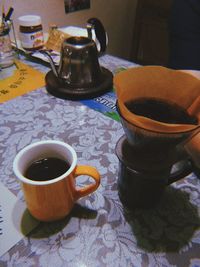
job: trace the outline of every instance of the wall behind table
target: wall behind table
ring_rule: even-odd
[[[135,12],[137,0],[91,0],[91,8],[89,9],[66,14],[64,10],[64,0],[14,0],[6,0],[6,11],[10,5],[14,7],[13,19],[15,26],[16,31],[18,31],[17,17],[27,14],[36,14],[41,16],[43,24],[44,31],[48,32],[49,25],[54,24],[58,25],[60,27],[73,25],[78,26],[85,27],[87,19],[91,17],[96,17],[100,19],[105,27],[108,34],[109,39],[109,43],[107,51],[109,53],[116,56],[128,59],[130,55],[131,44],[134,22],[135,16]]]

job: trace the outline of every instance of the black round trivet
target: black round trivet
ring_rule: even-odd
[[[69,84],[63,82],[55,76],[52,70],[47,73],[45,77],[46,87],[47,91],[51,94],[59,98],[66,99],[75,100],[88,99],[96,97],[101,95],[107,92],[108,91],[112,90],[113,82],[113,74],[107,69],[103,67],[101,67],[102,75],[100,80],[96,85],[92,85],[88,87],[73,86],[73,87]]]

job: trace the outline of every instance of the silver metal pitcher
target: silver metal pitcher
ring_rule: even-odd
[[[101,78],[101,70],[98,59],[98,53],[95,42],[93,40],[86,37],[70,37],[65,39],[62,45],[60,56],[59,66],[57,67],[54,63],[50,55],[46,50],[41,52],[47,56],[48,56],[51,67],[54,74],[57,78],[61,80],[65,83],[73,87],[76,86],[84,87],[93,86],[99,82]]]
[[[100,54],[104,53],[106,48],[106,36],[104,28],[100,27],[101,25],[97,19],[90,19],[87,25],[88,37],[78,36],[69,37],[63,41],[60,53],[60,60],[58,66],[55,65],[48,51],[40,51],[48,57],[52,69],[45,77],[47,91],[57,97],[69,99],[82,99],[91,98],[102,94],[109,90],[112,90],[113,80],[113,76],[112,72],[105,68],[100,66],[98,58]],[[100,51],[98,53],[96,42],[91,37],[91,29],[96,29],[101,47]]]

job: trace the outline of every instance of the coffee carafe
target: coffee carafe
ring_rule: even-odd
[[[117,95],[117,108],[125,134],[118,142],[116,146],[116,153],[119,159],[119,169],[118,186],[120,198],[125,205],[130,208],[141,207],[145,208],[152,207],[158,203],[167,185],[168,185],[184,177],[192,172],[190,157],[184,148],[185,144],[200,131],[200,81],[196,78],[189,74],[179,71],[157,66],[147,66],[143,67],[131,68],[115,75],[114,80],[114,84]],[[171,172],[176,167],[177,171]]]

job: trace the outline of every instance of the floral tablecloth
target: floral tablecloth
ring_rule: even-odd
[[[111,267],[178,266],[200,266],[200,180],[193,174],[167,188],[159,206],[152,210],[138,210],[134,212],[124,210],[118,196],[117,186],[118,166],[118,160],[115,154],[115,146],[119,138],[124,134],[120,123],[78,102],[59,99],[47,94],[46,89],[42,88],[0,105],[0,181],[19,199],[23,201],[23,195],[19,184],[15,178],[12,168],[13,160],[17,152],[27,145],[38,140],[51,139],[61,140],[72,145],[78,154],[78,163],[94,165],[98,169],[102,178],[100,186],[96,192],[78,201],[70,215],[61,221],[50,223],[41,223],[0,258],[0,266],[21,267],[29,267],[34,266],[41,267],[100,267],[107,266]],[[101,64],[113,71],[119,67],[135,66],[132,63],[107,55],[100,59]],[[33,66],[46,72],[49,68],[29,62]],[[22,232],[26,225],[26,216],[23,216],[21,223]],[[86,176],[77,181],[80,186],[88,180]],[[0,234],[0,247],[2,245]]]

